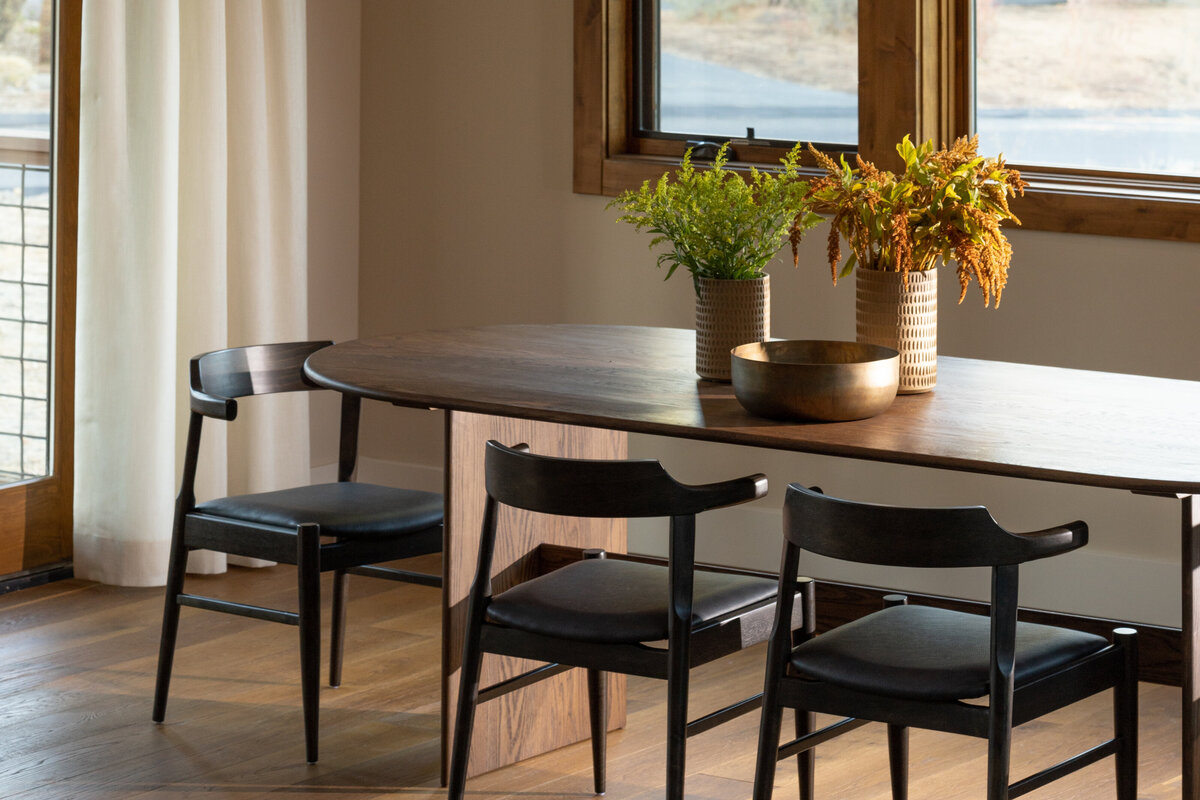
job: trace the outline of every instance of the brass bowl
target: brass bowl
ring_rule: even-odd
[[[752,414],[775,419],[805,419],[825,421],[842,421],[867,418],[879,414],[889,407],[896,395],[899,377],[899,355],[897,350],[877,345],[840,341],[781,340],[744,344],[731,350],[732,385],[738,401]]]

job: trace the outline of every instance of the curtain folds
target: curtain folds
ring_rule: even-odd
[[[110,0],[83,6],[75,448],[75,572],[78,577],[121,585],[158,585],[164,583],[173,506],[186,431],[188,358],[224,346],[307,339],[305,6],[292,0]],[[307,399],[284,396],[243,404],[235,424],[206,423],[197,498],[302,484],[309,478]],[[189,567],[202,572],[224,569],[223,555],[195,553]]]

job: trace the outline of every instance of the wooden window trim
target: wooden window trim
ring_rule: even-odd
[[[969,46],[971,0],[909,0],[890,4],[860,0],[860,87],[859,152],[882,167],[894,166],[894,144],[907,132],[919,140],[949,141],[968,130],[971,109]],[[575,24],[574,192],[612,196],[656,178],[677,163],[683,143],[638,141],[630,137],[627,106],[632,86],[631,0],[574,0]],[[1024,168],[1021,172],[1030,185],[1024,197],[1014,201],[1013,208],[1025,229],[1200,243],[1200,179],[1069,170]],[[738,150],[741,160],[773,162],[781,152],[771,148],[743,147]]]

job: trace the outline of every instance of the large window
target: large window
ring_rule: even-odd
[[[737,160],[773,164],[792,141],[812,141],[829,150],[855,151],[885,167],[895,166],[894,144],[906,134],[943,143],[968,133],[979,132],[982,153],[1000,153],[1021,169],[1031,187],[1014,208],[1026,228],[1200,242],[1200,79],[1200,0],[825,0],[576,0],[576,191],[613,194],[663,173],[694,140],[735,141]]]

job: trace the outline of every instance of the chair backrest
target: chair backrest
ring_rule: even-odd
[[[678,483],[655,460],[624,460],[618,461],[574,459],[531,454],[523,447],[509,447],[494,441],[488,441],[485,455],[486,488],[489,496],[502,504],[531,511],[564,516],[617,518],[630,517],[669,517],[693,514],[765,496],[767,483],[764,475],[753,475],[719,483],[695,486]]]
[[[841,560],[902,567],[989,567],[1013,565],[1070,551],[1087,543],[1087,526],[1079,521],[1033,533],[1012,533],[999,526],[985,507],[915,508],[868,504],[829,497],[819,491],[791,483],[787,490],[784,507],[784,531],[786,539],[800,549]]]
[[[195,356],[190,360],[189,369],[191,416],[176,514],[186,513],[194,503],[193,487],[199,454],[203,417],[231,421],[237,418],[237,398],[283,392],[315,390],[321,388],[307,380],[303,371],[305,360],[314,352],[331,345],[331,341],[323,340],[246,346],[213,351]],[[338,481],[350,480],[355,467],[360,398],[343,394]]]
[[[318,389],[303,375],[303,365],[309,355],[333,343],[329,341],[307,341],[258,345],[230,348],[202,354],[191,359],[191,387],[194,392],[221,398],[234,398],[271,393]]]

